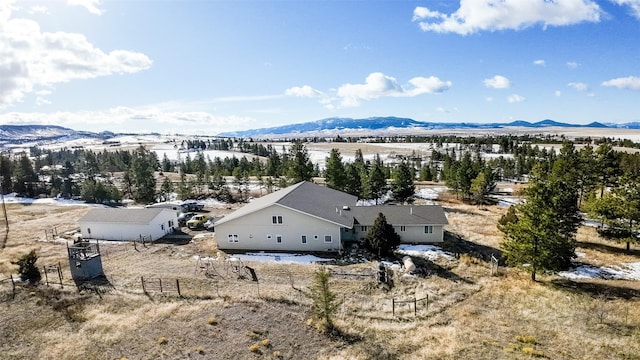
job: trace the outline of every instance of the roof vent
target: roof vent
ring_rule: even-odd
[[[350,208],[348,205],[344,205],[342,208],[342,209],[347,211],[351,209]]]

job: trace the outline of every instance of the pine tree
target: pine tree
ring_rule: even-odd
[[[314,273],[314,281],[310,289],[310,294],[308,295],[313,302],[312,308],[315,319],[318,321],[319,328],[328,331],[332,330],[334,326],[333,321],[333,316],[340,306],[336,294],[332,292],[329,286],[330,273],[323,268],[321,268]]]
[[[580,216],[575,213],[577,207],[562,208],[568,204],[577,204],[577,193],[574,188],[572,194],[563,194],[572,191],[556,174],[548,174],[543,172],[541,167],[537,166],[533,171],[530,178],[529,185],[525,191],[525,202],[516,206],[516,221],[508,221],[504,224],[498,224],[498,228],[505,233],[504,239],[500,245],[509,264],[516,266],[522,266],[531,273],[531,279],[536,281],[536,275],[539,271],[560,270],[568,267],[575,256],[575,232],[577,228],[575,221]]]
[[[287,170],[286,175],[294,184],[302,181],[308,181],[312,179],[314,171],[313,163],[310,160],[308,152],[304,145],[301,141],[295,141],[291,146],[289,153],[289,160],[286,162],[287,166]]]
[[[385,194],[387,193],[388,189],[386,177],[383,168],[383,164],[378,154],[375,155],[374,161],[367,175],[364,188],[364,197],[367,199],[375,199],[377,205],[379,199]]]
[[[19,266],[19,270],[20,277],[22,281],[27,281],[31,284],[37,283],[41,278],[41,274],[39,270],[35,264],[38,259],[35,250],[31,250],[31,252],[20,257],[16,261],[12,261],[12,264]]]
[[[412,204],[415,192],[414,177],[414,169],[406,161],[402,161],[394,170],[392,174],[392,180],[393,182],[391,187],[393,199],[403,203],[407,202]]]
[[[329,157],[326,158],[325,173],[325,182],[328,187],[342,191],[345,189],[346,183],[346,177],[344,164],[343,164],[341,155],[338,149],[335,148],[330,151]]]
[[[375,254],[379,256],[386,256],[392,254],[395,249],[399,246],[401,238],[395,231],[392,225],[388,223],[384,214],[379,213],[366,237],[366,246]]]

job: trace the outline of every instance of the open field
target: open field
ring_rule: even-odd
[[[491,254],[499,255],[500,234],[494,224],[506,208],[495,206],[479,207],[462,204],[444,193],[439,202],[447,209],[450,233],[441,248],[459,256],[441,257],[434,260],[414,258],[424,274],[418,277],[395,276],[395,287],[389,290],[378,287],[374,277],[376,262],[357,262],[346,265],[325,265],[333,272],[332,287],[342,302],[335,321],[341,333],[325,336],[308,323],[311,301],[305,296],[318,265],[245,262],[257,272],[259,283],[252,282],[245,273],[238,272],[217,253],[211,232],[197,232],[188,244],[160,243],[144,246],[127,243],[100,243],[107,284],[78,292],[70,281],[65,240],[46,241],[45,230],[55,227],[61,238],[76,228],[75,221],[90,208],[85,206],[9,205],[10,230],[0,254],[0,280],[17,271],[10,261],[33,248],[39,252],[39,266],[62,263],[64,288],[58,285],[18,288],[14,299],[4,296],[1,304],[0,359],[34,358],[77,359],[178,359],[189,358],[216,359],[419,359],[524,359],[534,357],[554,359],[640,359],[640,284],[636,281],[610,280],[570,280],[553,275],[541,276],[541,282],[533,283],[519,270],[501,267],[498,276],[491,276],[488,261]],[[601,240],[593,229],[585,227],[578,234],[580,261],[599,266],[640,261],[640,252],[636,249],[625,255],[622,245]],[[141,276],[152,282],[161,277],[167,290],[178,278],[182,296],[142,290]],[[207,268],[198,266],[197,256],[212,257]],[[0,290],[5,296],[10,291],[4,282]],[[228,209],[209,209],[217,213]],[[394,310],[392,298],[398,301]]]

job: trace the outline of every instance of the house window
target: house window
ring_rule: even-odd
[[[161,230],[164,231],[164,224],[160,224],[161,226]]]
[[[170,228],[174,226],[174,224],[172,220],[169,220],[168,223],[168,225]]]
[[[276,242],[278,243],[282,243],[282,235],[276,235]]]
[[[91,229],[89,228],[87,228],[87,231],[90,236],[91,234]]]
[[[272,216],[272,223],[275,224],[283,224],[283,216],[274,216],[276,215]]]
[[[405,230],[406,232],[406,226],[400,226],[400,231],[404,232]]]
[[[330,235],[325,235],[324,238],[324,242],[327,243],[331,243],[332,241],[332,236]]]
[[[238,235],[236,234],[229,234],[228,237],[228,241],[231,243],[237,243],[239,242]]]
[[[268,234],[270,235],[267,235],[267,239],[269,240],[272,239],[272,235]]]
[[[425,226],[424,231],[424,232],[429,234],[433,233],[433,226]]]
[[[301,242],[302,244],[306,244],[307,242],[307,237],[306,235],[302,235],[301,238]]]
[[[367,230],[367,226],[361,226],[361,230],[362,232],[366,232]]]

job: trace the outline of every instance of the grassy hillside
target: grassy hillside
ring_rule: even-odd
[[[66,241],[46,241],[45,230],[56,228],[60,237],[75,228],[75,221],[87,211],[86,207],[59,207],[48,205],[10,205],[10,233],[0,254],[0,280],[17,271],[10,261],[34,248],[39,252],[38,266],[61,263],[64,270],[63,286],[18,287],[15,299],[6,298],[10,290],[2,283],[0,310],[0,359],[48,358],[65,359],[185,359],[344,359],[528,359],[534,357],[554,359],[640,359],[640,286],[637,281],[605,280],[570,281],[551,274],[534,284],[519,270],[501,267],[497,276],[490,275],[489,254],[499,254],[500,234],[494,224],[506,208],[488,207],[481,209],[444,199],[450,222],[449,235],[442,247],[458,257],[414,260],[424,273],[415,277],[396,275],[391,290],[378,287],[373,276],[378,263],[355,263],[348,265],[326,265],[334,273],[331,284],[342,302],[335,321],[339,331],[331,335],[321,334],[309,322],[311,301],[305,296],[318,265],[246,263],[257,271],[259,283],[252,282],[243,272],[237,272],[222,256],[211,260],[209,270],[197,267],[197,257],[218,255],[212,236],[203,232],[188,244],[157,243],[146,247],[115,243],[100,243],[107,284],[79,291],[71,284],[66,255]],[[580,260],[598,266],[640,261],[638,250],[626,255],[621,245],[601,240],[593,229],[584,228],[578,233]],[[179,279],[182,296],[142,291],[141,278],[165,280],[165,286]],[[394,312],[392,298],[399,302]],[[414,310],[413,299],[421,299]]]

